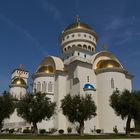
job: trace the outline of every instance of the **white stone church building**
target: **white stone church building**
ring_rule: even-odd
[[[107,133],[113,132],[113,129],[116,125],[119,132],[124,132],[125,125],[126,121],[122,121],[120,117],[116,116],[113,109],[109,106],[109,98],[110,96],[116,88],[121,91],[125,89],[132,90],[132,85],[131,81],[133,76],[126,70],[118,59],[110,52],[104,49],[104,51],[96,52],[96,45],[98,38],[97,34],[91,27],[86,24],[82,23],[78,20],[76,22],[66,27],[61,33],[59,38],[60,40],[60,48],[62,53],[60,57],[52,56],[48,56],[44,58],[32,76],[33,84],[33,93],[38,92],[47,93],[47,96],[57,103],[57,114],[48,121],[43,121],[38,124],[38,128],[43,129],[49,130],[49,128],[53,128],[62,129],[67,133],[67,128],[72,127],[74,132],[75,125],[71,124],[63,114],[60,108],[61,102],[65,95],[70,94],[70,95],[81,94],[79,95],[91,94],[94,100],[97,107],[97,116],[90,120],[85,122],[85,133],[91,133],[91,130],[96,129],[101,129]],[[29,72],[20,68],[13,71],[10,86],[10,93],[15,97],[19,99],[26,94],[28,86],[28,82]],[[17,116],[16,111],[11,115],[10,119],[6,119],[4,127],[7,128],[24,128],[29,125],[24,120]]]

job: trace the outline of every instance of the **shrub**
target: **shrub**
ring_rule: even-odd
[[[80,134],[80,130],[79,126],[76,126],[76,130],[78,134]]]
[[[90,129],[91,133],[93,133],[97,130],[92,129]]]
[[[130,132],[134,132],[136,130],[134,128],[130,128]]]
[[[101,129],[96,129],[97,134],[98,133],[101,133]]]
[[[7,133],[8,132],[9,134],[9,129],[7,128],[0,131],[2,132],[6,132]]]
[[[63,128],[62,130],[61,128],[58,132],[61,134],[65,133],[64,132]]]
[[[53,133],[57,132],[57,129],[55,128],[49,128],[49,133],[53,134]]]
[[[117,127],[116,125],[113,129],[114,133],[116,133],[117,135],[118,131]]]
[[[68,126],[67,131],[69,134],[72,132],[72,128],[70,127],[69,128]]]
[[[46,130],[45,129],[41,129],[40,128],[39,133],[42,134],[46,133]]]
[[[9,133],[11,134],[14,133],[14,129],[9,129]]]
[[[23,133],[31,133],[31,130],[27,129],[25,129],[24,128]]]

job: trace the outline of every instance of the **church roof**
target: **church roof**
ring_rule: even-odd
[[[20,77],[16,78],[11,82],[11,84],[18,85],[25,85],[26,87],[26,82]]]
[[[64,71],[64,65],[62,61],[59,57],[51,56],[47,56],[49,57],[45,57],[40,64],[39,67],[36,72],[39,73],[45,72],[46,73],[53,73],[57,70],[62,71]]]
[[[92,30],[92,28],[88,25],[84,23],[78,22],[71,24],[67,26],[64,30],[64,32],[70,30],[80,29],[87,30]]]
[[[95,91],[96,90],[92,84],[88,83],[86,83],[83,88],[85,92],[86,91],[91,90]]]

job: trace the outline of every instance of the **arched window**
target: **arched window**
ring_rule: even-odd
[[[85,49],[87,49],[87,45],[84,44],[83,47]]]
[[[68,50],[72,47],[68,46]]]
[[[115,79],[111,78],[111,88],[114,88],[114,80]]]
[[[48,92],[53,92],[53,86],[52,82],[49,82],[48,85]]]
[[[72,38],[73,37],[76,35],[72,34]]]
[[[33,89],[36,89],[36,83],[33,83]]]
[[[91,50],[91,46],[88,46],[88,50],[92,51]]]
[[[77,45],[78,47],[82,47],[82,45],[80,44]]]
[[[45,93],[46,93],[46,84],[45,80],[42,84],[42,92]]]
[[[37,92],[40,92],[41,90],[41,83],[39,81],[37,84]]]
[[[86,54],[84,56],[86,59]]]
[[[64,48],[64,52],[68,51],[66,50],[68,49]]]
[[[92,52],[94,52],[94,48],[92,48]]]
[[[72,45],[72,47],[77,47],[74,45]]]
[[[80,35],[82,34],[78,34],[78,37],[82,36]]]
[[[89,82],[89,76],[87,76],[87,82]]]

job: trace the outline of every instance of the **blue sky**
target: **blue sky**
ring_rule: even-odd
[[[138,0],[0,0],[0,92],[3,92],[4,90],[8,90],[8,86],[10,82],[11,74],[12,70],[18,67],[19,64],[23,64],[24,69],[30,71],[30,75],[35,71],[43,57],[49,55],[53,55],[60,56],[60,47],[58,38],[62,30],[68,25],[75,21],[75,16],[79,14],[81,21],[89,25],[95,30],[99,37],[97,44],[97,51],[101,50],[102,44],[107,44],[108,50],[112,52],[120,60],[123,65],[128,71],[136,77],[133,80],[133,89],[137,90],[140,89],[140,22],[140,7],[139,9],[140,1]],[[29,84],[32,81],[30,77]]]

